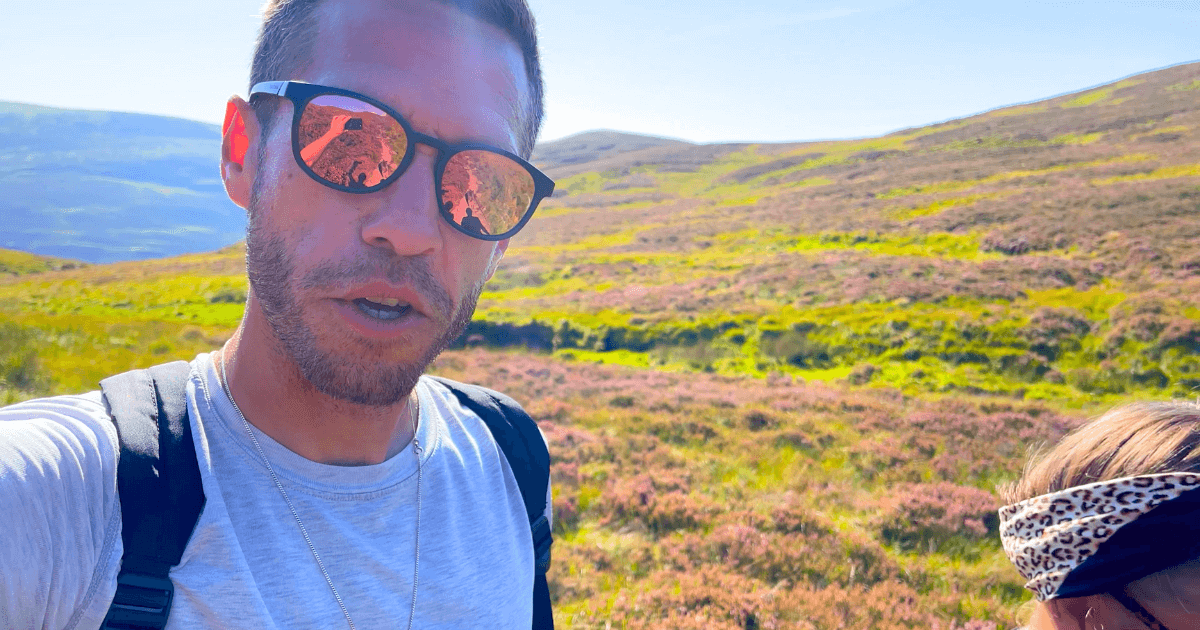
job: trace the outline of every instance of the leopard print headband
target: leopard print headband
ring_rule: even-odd
[[[1200,487],[1200,474],[1166,473],[1123,478],[1083,485],[1036,497],[1000,508],[1000,533],[1005,552],[1016,568],[1029,581],[1025,585],[1040,602],[1055,598],[1068,575],[1082,563],[1095,555],[1100,548],[1115,532],[1162,504]]]

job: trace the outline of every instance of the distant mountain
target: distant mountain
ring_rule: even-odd
[[[44,255],[98,262],[151,258],[216,249],[241,239],[244,231],[244,212],[227,199],[218,175],[219,127],[189,120],[137,114],[59,109],[0,101],[0,234],[0,246]]]
[[[696,146],[685,141],[661,137],[626,133],[609,130],[596,130],[577,134],[553,141],[540,143],[536,146],[532,155],[532,160],[539,168],[548,169],[571,165],[579,165],[598,161],[602,159],[655,147],[671,147]]]
[[[244,212],[227,199],[218,176],[220,134],[218,126],[183,119],[128,113],[63,109],[0,101],[0,243],[0,248],[16,249],[47,256],[76,259],[96,263],[153,258],[217,249],[244,238]],[[561,170],[586,165],[589,170],[609,159],[648,149],[685,149],[697,146],[680,140],[610,131],[593,131],[538,145],[533,160],[544,168]]]

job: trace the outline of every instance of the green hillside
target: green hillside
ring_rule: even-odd
[[[502,389],[526,404],[552,444],[557,539],[550,583],[561,628],[930,628],[979,630],[1014,627],[1016,610],[1029,599],[996,540],[995,485],[1017,477],[1031,446],[1056,439],[1090,414],[1124,400],[1196,396],[1200,369],[1200,63],[1148,73],[1085,92],[871,139],[778,145],[627,144],[599,137],[565,140],[541,157],[558,190],[513,244],[459,347],[436,361],[434,372]],[[245,302],[244,251],[238,245],[218,252],[0,277],[0,401],[89,389],[106,374],[215,349],[237,325]]]
[[[494,343],[514,338],[590,360],[762,375],[775,371],[811,378],[855,378],[917,392],[979,391],[1082,403],[1135,391],[1186,396],[1196,385],[1193,330],[1200,233],[1200,92],[1194,88],[1200,65],[1190,64],[1136,77],[1079,94],[866,140],[782,145],[657,147],[607,158],[598,170],[572,165],[551,169],[560,190],[516,243],[486,294],[477,333]]]
[[[14,250],[0,249],[0,274],[12,276],[18,276],[49,271],[54,271],[79,268],[87,265],[77,261],[42,256]]]
[[[0,101],[0,217],[0,247],[95,262],[150,258],[215,249],[240,239],[244,226],[244,213],[227,199],[218,175],[219,133],[217,126],[179,119],[127,113],[67,110]]]

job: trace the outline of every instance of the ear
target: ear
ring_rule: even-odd
[[[485,283],[492,278],[508,247],[510,241],[508,238],[501,241],[498,241],[490,262],[484,281]]]
[[[246,208],[249,204],[254,177],[258,167],[257,160],[258,153],[256,143],[261,142],[260,129],[256,116],[246,101],[235,95],[229,99],[222,128],[221,173],[225,188],[230,199],[240,207]]]

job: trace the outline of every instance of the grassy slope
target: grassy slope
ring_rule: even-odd
[[[41,256],[25,252],[0,248],[0,274],[12,276],[19,276],[48,271],[54,271],[66,269],[73,269],[85,265],[81,262],[57,258]]]
[[[1195,386],[1191,321],[1197,312],[1195,237],[1200,233],[1200,93],[1192,88],[1200,67],[1189,64],[1085,92],[868,140],[746,147],[722,153],[711,147],[648,149],[587,172],[579,164],[561,168],[558,195],[519,239],[483,301],[488,320],[543,324],[542,336],[561,351],[602,360],[757,374],[779,371],[805,377],[848,376],[858,365],[876,381],[911,392],[972,388],[1082,404],[1133,392],[1186,394]],[[500,341],[510,330],[481,327],[476,332]]]
[[[1200,66],[1182,66],[1092,91],[875,139],[807,144],[709,147],[664,146],[561,167],[558,195],[519,238],[481,303],[470,342],[543,346],[548,352],[465,349],[444,354],[435,371],[505,389],[527,404],[553,443],[559,536],[552,581],[564,626],[661,628],[836,627],[1007,627],[1024,594],[995,543],[995,484],[1015,477],[1029,445],[1057,438],[1087,411],[1120,400],[1191,393],[1200,338],[1196,284],[1200,146],[1197,142]],[[237,323],[246,292],[241,249],[210,254],[0,278],[0,398],[89,389],[104,374],[215,348]]]

